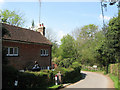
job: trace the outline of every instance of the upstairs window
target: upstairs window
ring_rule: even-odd
[[[48,52],[48,48],[47,50],[45,49],[41,49],[41,56],[48,56],[49,55]]]
[[[46,54],[48,57],[48,50],[46,50]]]
[[[8,47],[7,50],[7,56],[18,56],[18,47]]]

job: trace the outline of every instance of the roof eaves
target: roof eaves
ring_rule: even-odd
[[[6,39],[2,38],[2,41],[15,42],[19,43],[32,44],[39,44],[44,45],[48,45],[52,46],[52,44],[42,43],[30,42],[25,41],[17,40]]]

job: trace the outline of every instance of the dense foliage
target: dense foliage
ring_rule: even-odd
[[[79,77],[79,79],[81,78],[81,74],[80,73],[81,69],[81,65],[80,64],[76,62],[76,64],[75,62],[72,66],[72,68],[58,68],[54,70],[56,71],[48,70],[42,70],[39,72],[33,72],[29,71],[23,72],[17,72],[19,71],[14,68],[9,66],[5,66],[3,72],[3,89],[8,88],[15,88],[14,84],[16,79],[17,81],[18,79],[18,84],[17,88],[26,88],[33,89],[37,88],[46,89],[50,86],[55,84],[55,75],[60,71],[61,71],[62,77],[62,83],[66,83],[70,82],[68,83],[75,81],[72,79],[76,79],[76,77]]]
[[[20,12],[14,11],[10,11],[6,9],[7,10],[0,10],[0,19],[1,17],[0,22],[5,23],[12,25],[19,26],[23,26],[23,25],[25,21],[25,19],[24,19],[22,14]]]
[[[113,17],[109,22],[104,28],[105,29],[99,29],[99,27],[93,24],[86,25],[80,28],[75,29],[71,35],[68,34],[61,39],[61,44],[57,49],[58,52],[56,57],[54,58],[53,58],[56,63],[58,66],[67,68],[71,66],[73,62],[77,62],[76,61],[82,64],[83,65],[87,65],[91,66],[96,65],[100,67],[101,69],[105,69],[106,71],[107,74],[108,72],[108,68],[110,63],[111,64],[119,62],[120,58],[119,56],[120,54],[120,19],[120,12],[119,15],[117,17]],[[53,54],[55,54],[54,52]]]

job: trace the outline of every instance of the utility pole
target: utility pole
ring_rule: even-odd
[[[101,8],[103,20],[103,29],[105,25],[104,19],[104,15],[103,6],[103,2],[101,0]]]
[[[105,25],[104,16],[104,12],[103,8],[106,8],[107,6],[108,5],[102,2],[105,0],[101,0],[101,8],[103,21],[103,30],[105,35]]]
[[[41,12],[41,0],[39,0],[39,24],[40,24]]]

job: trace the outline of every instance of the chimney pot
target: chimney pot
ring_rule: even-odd
[[[43,28],[44,26],[44,24],[42,23]]]
[[[45,36],[45,28],[43,23],[41,24],[39,24],[39,26],[37,30],[39,32],[43,35]],[[41,26],[42,26],[42,27],[41,28]]]

